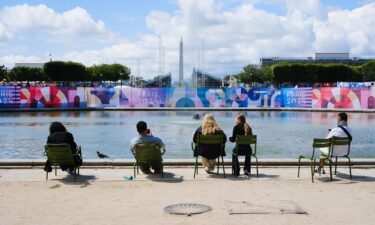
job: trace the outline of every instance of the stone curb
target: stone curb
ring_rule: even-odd
[[[126,159],[104,160],[88,159],[84,161],[83,166],[88,167],[105,167],[128,166],[134,166],[134,159]],[[0,160],[0,167],[25,167],[44,166],[45,160],[37,159],[10,159],[8,160]],[[298,166],[298,159],[262,159],[258,161],[260,166]],[[194,159],[165,159],[163,162],[165,166],[192,166],[196,163]],[[351,159],[352,165],[357,166],[375,166],[375,159],[369,159],[355,158]],[[348,161],[344,159],[339,160],[337,165],[348,165]],[[301,160],[301,165],[306,166],[310,165],[310,160]],[[231,165],[231,160],[224,160],[224,164],[228,166]],[[255,165],[255,161],[256,160],[252,159],[252,164]]]

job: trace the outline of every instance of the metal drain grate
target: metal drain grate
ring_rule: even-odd
[[[182,215],[186,215],[190,216],[195,214],[199,214],[213,210],[212,209],[210,206],[201,204],[187,203],[181,203],[183,204],[178,204],[166,206],[164,209],[164,211],[170,214]]]

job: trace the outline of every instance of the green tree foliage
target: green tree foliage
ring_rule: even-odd
[[[102,65],[98,65],[92,66],[89,70],[93,81],[113,81],[124,80],[128,80],[131,72],[129,68],[123,65],[119,64],[100,64]]]
[[[47,76],[50,81],[83,81],[88,80],[88,77],[86,72],[86,68],[83,64],[75,62],[51,61],[53,62],[48,62],[44,64],[44,70]]]
[[[3,65],[1,66],[0,67],[0,81],[5,80],[3,79],[7,79],[7,75],[8,75],[6,67]]]
[[[244,67],[241,73],[237,74],[237,76],[235,77],[239,78],[242,83],[251,83],[253,82],[262,83],[273,80],[273,72],[271,68],[270,67],[266,67],[260,68],[254,65],[248,65]]]
[[[334,82],[342,81],[345,82],[357,82],[362,81],[362,77],[360,73],[360,69],[352,67],[347,65],[341,64],[313,64],[291,63],[281,63],[273,65],[273,69],[274,79],[277,82],[289,82],[293,83],[306,82],[319,82],[317,83]]]
[[[9,73],[9,80],[14,81],[42,81],[46,80],[46,77],[43,69],[41,68],[20,67],[14,67]]]
[[[365,81],[375,81],[375,60],[371,61],[365,64],[362,69],[363,79]]]

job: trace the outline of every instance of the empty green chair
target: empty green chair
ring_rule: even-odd
[[[55,170],[55,175],[57,175],[57,166],[75,167],[74,168],[74,179],[76,179],[77,174],[79,177],[79,165],[75,165],[74,159],[74,155],[77,155],[82,159],[82,153],[81,148],[79,145],[76,150],[76,153],[74,154],[73,155],[69,144],[62,143],[64,144],[49,144],[45,145],[45,154],[51,166],[54,166]],[[48,180],[48,173],[50,172],[46,172],[46,180]]]
[[[328,148],[329,152],[331,148],[331,140],[329,139],[321,139],[315,138],[314,137],[312,146],[313,148],[312,155],[310,156],[301,155],[299,156],[298,165],[298,178],[300,174],[300,165],[301,159],[306,159],[310,160],[310,166],[311,172],[310,170],[312,182],[314,182],[314,177],[316,160],[319,159],[320,152],[319,151],[320,148]],[[316,152],[316,149],[318,149],[318,152]]]
[[[162,156],[166,150],[162,149],[159,144],[155,143],[149,143],[145,142],[147,143],[139,143],[134,146],[134,154],[135,158],[134,169],[134,178],[136,178],[136,173],[139,174],[139,166],[142,164],[149,164],[150,166],[156,164],[160,165],[161,172],[161,176],[163,179],[164,173],[163,169]]]
[[[335,160],[335,169],[334,173],[336,176],[337,170],[337,160],[340,156],[341,157],[348,159],[349,165],[350,180],[351,178],[352,180],[351,165],[351,161],[349,157],[351,144],[351,139],[347,137],[337,137],[333,136],[331,139],[331,147],[329,153],[328,151],[328,155],[326,154],[322,154],[322,155],[325,159],[329,161],[330,171],[330,178],[332,181],[332,171],[333,157]]]
[[[216,149],[219,153],[219,155],[217,159],[217,174],[219,174],[220,160],[221,157],[223,171],[224,179],[225,177],[225,170],[223,156],[223,152],[225,147],[225,143],[223,143],[223,134],[212,134],[208,135],[198,134],[197,137],[197,141],[194,147],[194,143],[192,143],[192,151],[196,150],[196,158],[194,170],[194,179],[197,173],[198,175],[198,158],[200,154],[200,147],[202,144],[205,145],[212,145],[216,147],[219,146],[220,149]]]
[[[236,140],[236,149],[238,149],[238,146],[241,145],[250,145],[252,149],[252,153],[248,156],[253,157],[256,159],[256,169],[257,177],[259,176],[258,171],[258,166],[257,151],[257,135],[247,136],[249,135],[237,135]],[[234,151],[233,156],[237,158],[238,161],[238,156],[239,156],[236,151],[235,153]],[[234,169],[232,165],[232,174],[234,174]],[[251,168],[251,165],[250,166]]]

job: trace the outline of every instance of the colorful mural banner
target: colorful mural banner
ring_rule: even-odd
[[[18,108],[20,104],[20,87],[18,86],[0,86],[0,108]]]
[[[342,87],[328,88],[253,88],[150,88],[117,87],[113,88],[81,87],[33,87],[23,88],[12,86],[0,86],[0,108],[74,108],[111,107],[134,108],[163,107],[176,108],[307,108],[336,109],[340,108],[347,109],[375,109],[375,86],[369,87],[358,87],[346,88]]]

